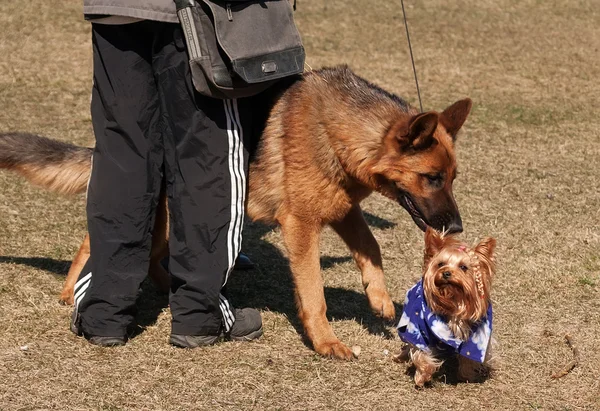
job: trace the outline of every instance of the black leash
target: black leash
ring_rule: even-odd
[[[415,81],[417,90],[421,113],[423,112],[423,108],[421,98],[419,86],[415,64],[413,54],[410,38],[408,26],[406,16],[404,4],[403,0],[401,0],[402,9],[406,31],[409,48],[412,65],[414,74]]]

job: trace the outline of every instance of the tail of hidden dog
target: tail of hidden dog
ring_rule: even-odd
[[[62,194],[73,194],[85,192],[91,171],[91,161],[92,149],[78,146],[28,133],[0,133],[0,168],[14,171],[26,178],[31,183]]]
[[[61,194],[74,194],[85,192],[91,172],[91,161],[92,149],[78,146],[28,133],[0,133],[0,168],[16,172],[24,177],[31,183]],[[74,298],[73,288],[80,272],[89,257],[89,235],[85,238],[70,268],[60,298],[60,303],[73,304]]]

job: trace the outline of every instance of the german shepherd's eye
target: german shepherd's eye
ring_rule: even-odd
[[[469,268],[465,265],[460,265],[460,267],[459,267],[462,271],[466,272],[468,269]]]
[[[430,185],[435,187],[439,187],[443,184],[443,180],[444,178],[442,174],[443,173],[438,173],[434,174],[425,174],[423,175],[427,180]]]

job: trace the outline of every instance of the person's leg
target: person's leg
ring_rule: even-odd
[[[172,316],[172,344],[195,347],[195,342],[175,337],[200,336],[217,337],[223,331],[235,337],[234,323],[240,315],[245,319],[237,325],[238,331],[245,333],[244,337],[258,337],[262,332],[260,316],[256,310],[248,311],[234,310],[223,289],[240,249],[246,189],[248,154],[244,144],[244,133],[250,125],[250,101],[210,99],[197,94],[193,88],[190,76],[188,59],[179,27],[174,25],[164,32],[167,40],[169,29],[174,42],[164,44],[161,52],[155,62],[155,68],[158,72],[159,91],[164,111],[167,115],[169,128],[165,136],[165,168],[170,216],[170,255],[169,268],[172,278],[170,305]],[[205,343],[215,342],[213,338]]]
[[[135,309],[135,303],[140,284],[147,275],[154,215],[160,190],[162,164],[164,156],[160,129],[161,113],[157,90],[152,69],[152,31],[147,22],[114,26],[93,24],[94,70],[94,84],[92,98],[92,119],[96,141],[87,198],[87,213],[91,256],[75,286],[75,299],[74,332],[82,333],[93,343],[92,337],[116,337],[124,340]]]

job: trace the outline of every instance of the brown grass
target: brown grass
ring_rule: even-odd
[[[322,256],[328,305],[335,332],[346,343],[363,347],[359,360],[345,363],[319,358],[303,344],[298,332],[289,273],[278,231],[252,224],[246,228],[245,249],[260,266],[255,272],[237,273],[230,283],[235,302],[263,310],[265,338],[250,344],[230,343],[189,352],[168,346],[169,316],[164,300],[144,283],[137,336],[122,348],[101,350],[68,332],[70,308],[56,304],[61,283],[85,230],[83,198],[65,199],[31,187],[14,175],[0,174],[0,410],[63,409],[208,409],[284,409],[289,410],[331,409],[600,410],[600,356],[597,339],[600,334],[600,178],[600,119],[599,10],[592,0],[406,1],[425,108],[440,109],[466,95],[475,101],[474,109],[458,141],[459,176],[454,188],[469,242],[490,234],[498,239],[498,273],[494,287],[496,353],[499,366],[494,378],[482,384],[452,384],[451,374],[439,376],[431,389],[416,391],[403,366],[391,360],[401,347],[392,327],[383,325],[369,313],[358,274],[343,245],[330,231],[323,238]],[[0,2],[0,130],[34,132],[81,144],[92,144],[89,110],[91,78],[90,26],[82,20],[80,1]],[[355,0],[300,0],[297,16],[312,67],[348,62],[357,72],[416,103],[399,2],[367,2]],[[401,304],[405,291],[420,274],[423,237],[404,210],[378,196],[363,204],[381,246],[392,299]],[[578,366],[562,378],[553,381],[550,376],[573,357],[562,336],[572,335],[581,356]]]

